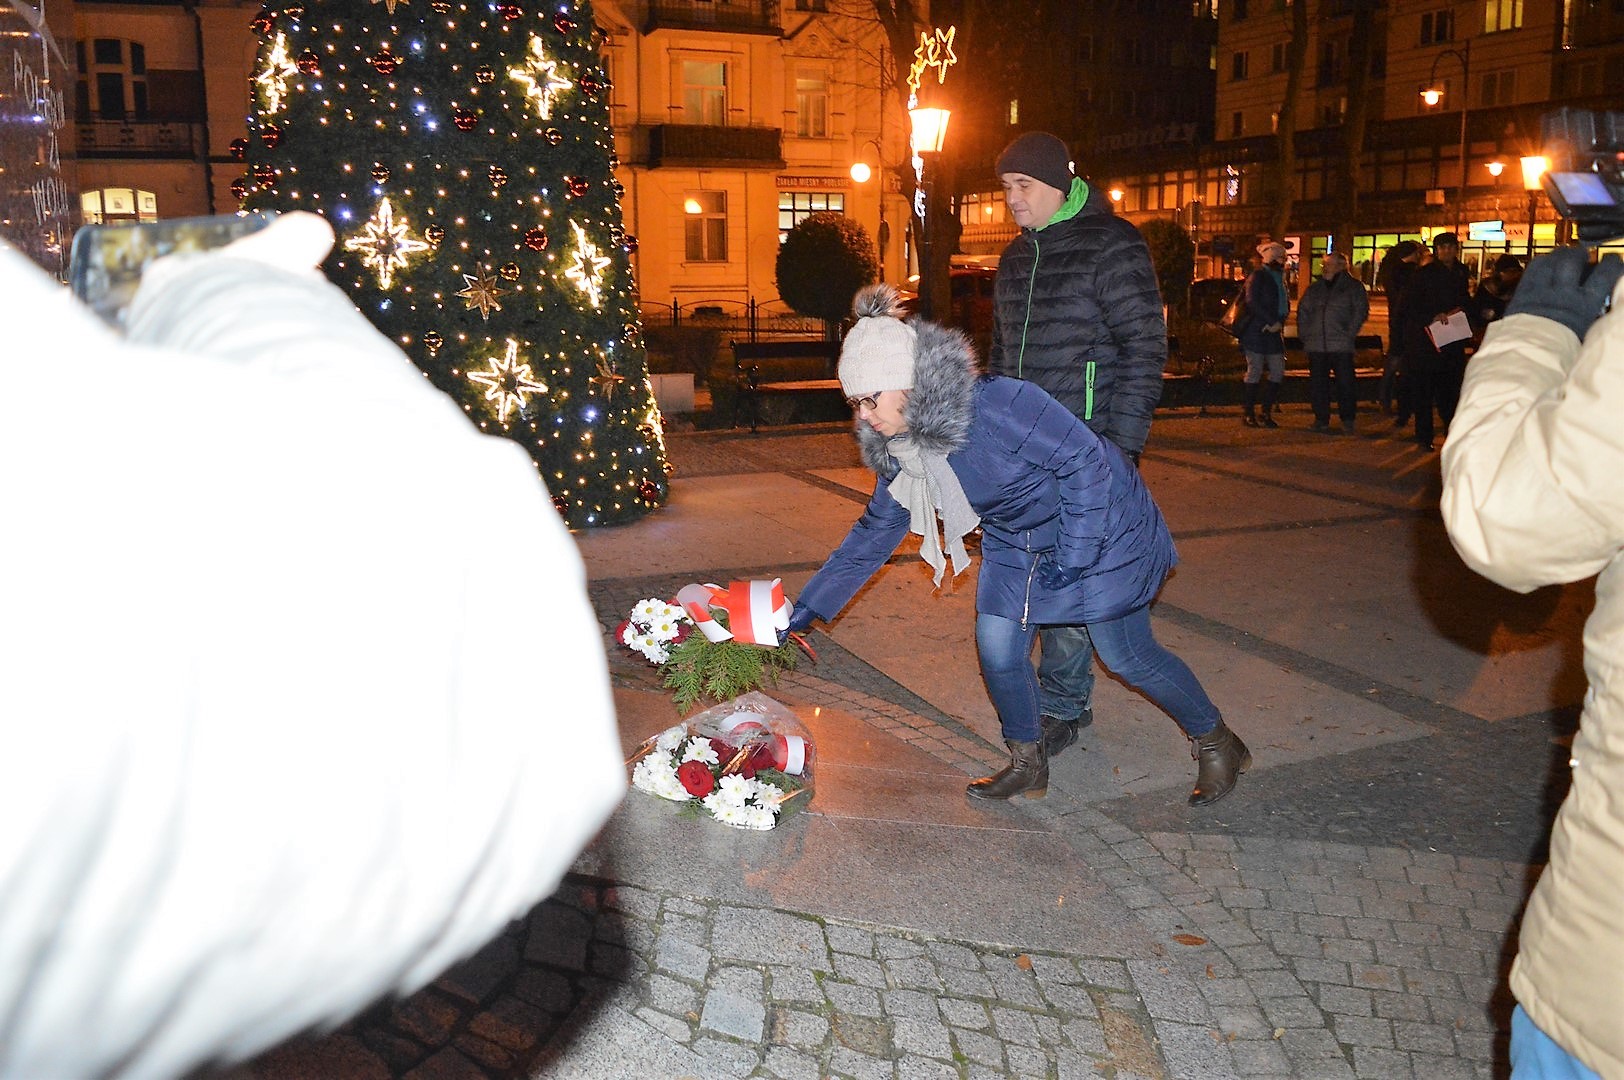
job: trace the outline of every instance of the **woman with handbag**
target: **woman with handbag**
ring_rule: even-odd
[[[1258,246],[1257,250],[1262,263],[1246,280],[1245,291],[1247,315],[1239,340],[1247,361],[1243,387],[1243,423],[1248,427],[1279,428],[1272,415],[1284,378],[1284,353],[1283,328],[1290,308],[1283,276],[1287,252],[1281,243],[1270,241]],[[1262,403],[1261,419],[1256,411],[1261,389]]]

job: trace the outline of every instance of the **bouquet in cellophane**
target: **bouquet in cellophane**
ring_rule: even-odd
[[[690,584],[678,592],[675,603],[653,598],[639,601],[628,618],[615,631],[615,639],[660,668],[680,713],[703,699],[721,703],[758,688],[797,664],[797,646],[811,654],[810,648],[796,635],[780,645],[779,633],[787,629],[792,606],[785,597],[780,579],[731,582],[727,589],[711,584]]]
[[[742,829],[770,830],[789,814],[810,801],[812,793],[813,746],[809,733],[787,707],[757,691],[702,711],[643,743],[631,759],[633,787],[671,801],[692,803],[719,822]]]

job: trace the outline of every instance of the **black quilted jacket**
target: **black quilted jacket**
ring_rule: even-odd
[[[1097,432],[1132,454],[1142,451],[1162,388],[1161,375],[1167,359],[1167,333],[1157,281],[1144,240],[1132,224],[1114,215],[1100,192],[1090,189],[1086,201],[1074,215],[1037,230],[1024,230],[1001,255],[995,287],[996,318],[989,357],[990,372],[1034,381]]]

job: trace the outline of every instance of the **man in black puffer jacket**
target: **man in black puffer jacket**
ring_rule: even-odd
[[[1112,441],[1137,464],[1147,438],[1167,356],[1167,331],[1156,276],[1143,238],[1132,224],[1114,215],[1106,195],[1075,174],[1066,145],[1054,135],[1033,131],[1017,138],[1001,153],[996,167],[1010,213],[1022,230],[1001,255],[995,287],[995,319],[988,365],[992,373],[1034,381],[1098,434]],[[1076,741],[1078,729],[1092,723],[1093,648],[1084,627],[1057,627],[1041,631],[1040,698],[1044,740],[1052,757]]]

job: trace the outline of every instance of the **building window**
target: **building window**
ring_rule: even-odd
[[[1337,40],[1328,40],[1321,43],[1316,79],[1316,86],[1323,87],[1335,85],[1343,81],[1343,59],[1342,42]]]
[[[148,191],[125,188],[108,188],[84,192],[81,196],[82,216],[85,224],[100,224],[157,221],[158,217],[155,193]]]
[[[840,193],[812,192],[779,192],[779,238],[782,243],[789,231],[811,214],[822,212],[844,213],[844,195]]]
[[[804,73],[796,77],[797,136],[809,138],[828,138],[829,86],[826,76],[821,73]]]
[[[1286,68],[1286,44],[1278,41],[1271,46],[1271,72],[1276,73],[1284,72]]]
[[[1480,84],[1479,107],[1510,104],[1515,100],[1515,70],[1505,70],[1498,72],[1490,72],[1483,77]]]
[[[684,201],[685,243],[685,259],[691,262],[727,262],[727,238],[726,193],[721,191],[691,191],[686,194]]]
[[[1426,45],[1452,41],[1454,37],[1454,15],[1452,9],[1426,13],[1421,16],[1420,45]]]
[[[1522,28],[1523,23],[1523,0],[1485,0],[1484,33],[1491,33]]]
[[[1239,81],[1247,78],[1248,66],[1248,52],[1240,51],[1232,54],[1232,66],[1231,77],[1233,81]]]
[[[1007,115],[1007,121],[1009,125],[1014,126],[1020,124],[1019,115],[1019,103],[1018,99],[1011,99],[1008,104]]]
[[[1243,113],[1239,111],[1232,112],[1231,132],[1230,137],[1235,138],[1243,137],[1244,131]]]
[[[828,12],[827,0],[795,0],[794,6],[794,10],[801,11],[824,12]]]
[[[1237,22],[1244,21],[1247,17],[1247,0],[1232,0],[1231,5],[1231,22]]]
[[[723,126],[727,123],[727,63],[722,61],[700,61],[686,60],[681,63],[682,79],[682,97],[685,123],[698,125]]]
[[[97,38],[90,41],[88,51],[85,40],[76,43],[79,77],[76,87],[76,103],[81,117],[113,120],[145,119],[149,112],[144,46],[138,42],[107,38]]]

